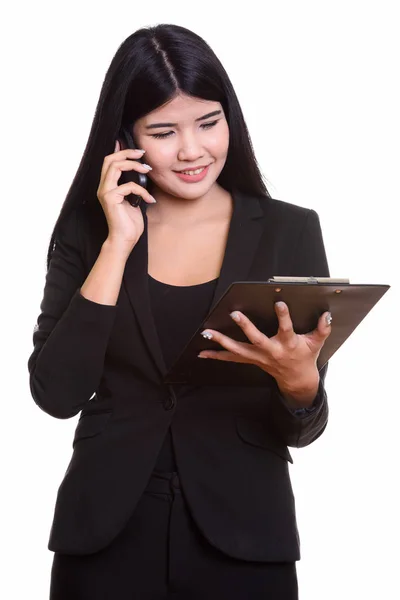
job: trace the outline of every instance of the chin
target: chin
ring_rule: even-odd
[[[177,191],[175,195],[184,199],[190,200],[194,200],[207,195],[214,187],[215,185],[215,181],[212,185],[208,185],[203,187],[198,186],[198,188],[196,189],[186,191],[180,191],[182,192]]]

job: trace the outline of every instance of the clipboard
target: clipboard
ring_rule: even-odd
[[[207,328],[214,329],[238,341],[249,342],[240,328],[229,316],[232,311],[239,310],[249,317],[256,327],[269,337],[276,335],[278,323],[274,305],[278,301],[283,301],[288,305],[295,332],[302,335],[316,328],[319,317],[326,311],[331,311],[333,318],[332,330],[320,353],[317,364],[319,370],[325,365],[387,291],[391,286],[382,284],[351,284],[348,279],[305,277],[280,277],[276,276],[266,281],[238,281],[231,284],[196,331],[174,364],[164,378],[165,383],[173,384],[262,386],[271,382],[272,377],[255,365],[200,359],[197,355],[203,350],[223,350],[218,343],[203,338],[201,332]]]

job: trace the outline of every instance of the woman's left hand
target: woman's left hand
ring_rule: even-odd
[[[275,307],[279,325],[277,333],[274,337],[269,338],[257,329],[253,323],[241,312],[236,311],[230,315],[245,334],[250,343],[236,341],[214,330],[207,329],[201,334],[207,339],[211,339],[221,345],[226,350],[218,351],[203,351],[199,353],[199,358],[209,358],[218,360],[256,365],[274,377],[283,396],[295,406],[309,406],[317,394],[319,382],[319,374],[317,366],[317,361],[321,348],[331,332],[331,316],[329,312],[323,313],[319,319],[316,329],[306,334],[296,334],[293,325],[287,305],[282,302],[276,302]]]

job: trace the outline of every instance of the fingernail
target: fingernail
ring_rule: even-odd
[[[279,301],[275,303],[276,307],[281,311],[285,309],[285,304],[283,302]]]
[[[149,195],[149,196],[152,201],[152,203],[156,203],[157,202],[155,198],[153,196]]]
[[[207,356],[206,356],[199,354],[198,353],[198,358],[207,359]]]
[[[331,313],[328,313],[325,318],[326,322],[326,323],[328,326],[331,325],[332,321],[332,317]]]
[[[206,339],[211,340],[213,337],[212,333],[207,331],[203,331],[201,334],[205,340]]]
[[[144,163],[142,163],[143,167],[147,168],[148,170],[152,170],[152,167]]]
[[[142,153],[142,154],[146,152],[144,149],[136,149],[137,151]]]
[[[237,311],[233,311],[235,312],[230,313],[231,318],[235,321],[238,322],[240,321],[240,316],[238,312]]]

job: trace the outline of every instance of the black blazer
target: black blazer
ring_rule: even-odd
[[[262,387],[228,386],[188,386],[178,393],[174,386],[162,384],[166,370],[151,311],[147,280],[147,227],[127,260],[117,306],[102,305],[84,298],[79,292],[100,251],[101,244],[92,233],[97,226],[87,205],[82,205],[69,216],[58,236],[46,280],[40,315],[33,335],[34,349],[28,361],[31,393],[37,404],[47,413],[58,418],[69,418],[82,411],[74,436],[72,457],[58,491],[49,544],[50,551],[86,555],[107,546],[124,527],[145,488],[170,425],[183,492],[197,525],[210,543],[232,557],[255,561],[294,561],[300,558],[294,499],[287,465],[292,459],[287,446],[302,447],[314,441],[326,427],[328,413],[323,370],[314,411],[300,415],[290,410],[279,393],[275,381]],[[234,280],[265,280],[274,275],[325,276],[329,274],[317,212],[277,200],[234,193],[234,207],[226,250],[214,302]]]

